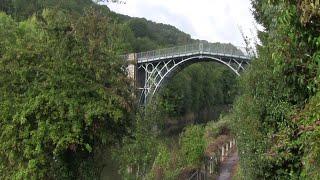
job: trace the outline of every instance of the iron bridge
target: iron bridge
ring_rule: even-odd
[[[128,71],[130,77],[135,80],[135,86],[138,88],[140,96],[140,104],[145,104],[152,99],[154,95],[165,82],[177,72],[190,64],[207,61],[212,61],[220,63],[228,67],[238,76],[240,76],[240,74],[250,62],[253,55],[249,53],[245,48],[233,46],[229,44],[212,44],[200,42],[193,44],[145,52],[135,53],[126,55],[127,62],[129,60]]]

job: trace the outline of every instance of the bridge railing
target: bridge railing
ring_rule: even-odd
[[[234,139],[230,139],[221,146],[209,157],[207,157],[203,163],[202,168],[199,169],[192,174],[191,175],[188,179],[189,180],[203,180],[208,179],[208,175],[211,176],[218,172],[219,167],[221,163],[225,161],[230,154],[235,151],[236,145],[236,140]]]
[[[200,42],[200,43],[191,44],[187,45],[179,46],[168,48],[150,51],[138,53],[136,55],[138,62],[143,62],[151,60],[178,56],[185,55],[202,52],[202,53],[206,53],[223,55],[232,56],[240,58],[249,59],[251,56],[244,47],[237,47],[230,44],[216,44],[204,43]]]

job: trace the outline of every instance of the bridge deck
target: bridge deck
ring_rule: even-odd
[[[197,52],[181,54],[178,54],[162,56],[155,56],[142,58],[138,58],[138,63],[143,63],[153,61],[159,61],[167,59],[172,59],[181,57],[185,57],[197,55],[204,55],[202,56],[208,55],[220,57],[225,57],[237,59],[247,61],[251,60],[250,59],[250,58],[246,56],[241,56],[226,54],[217,53],[205,52],[206,51],[200,52],[201,51]]]
[[[197,43],[195,44],[187,45],[168,48],[138,53],[136,54],[136,58],[138,63],[143,63],[153,61],[158,61],[167,59],[171,58],[175,58],[196,55],[194,54],[201,55],[209,55],[222,57],[226,57],[245,60],[250,60],[252,56],[248,53],[247,52],[245,48],[241,47],[236,47],[231,45],[217,44],[201,43]]]

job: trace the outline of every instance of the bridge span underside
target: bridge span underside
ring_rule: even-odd
[[[130,55],[128,59],[132,62],[129,68],[131,72],[131,77],[135,79],[135,83],[140,95],[140,104],[144,105],[150,101],[154,95],[162,86],[165,82],[182,69],[194,63],[205,62],[211,61],[220,63],[231,69],[235,74],[239,76],[241,71],[243,71],[250,61],[250,57],[247,55],[239,48],[232,46],[233,48],[221,46],[219,47],[201,43],[183,46],[140,53]]]

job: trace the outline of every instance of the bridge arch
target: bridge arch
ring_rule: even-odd
[[[209,62],[207,61],[216,62],[222,64],[229,68],[235,75],[240,76],[240,74],[237,69],[236,69],[229,64],[217,58],[209,56],[204,56],[200,55],[200,56],[189,57],[189,58],[182,60],[177,63],[166,72],[165,73],[161,78],[159,82],[158,81],[152,93],[151,95],[150,93],[150,99],[148,100],[151,100],[154,95],[159,91],[159,88],[161,88],[164,82],[169,78],[173,76],[172,74],[176,73],[176,72],[179,67],[183,67],[184,68],[192,64],[203,62]],[[192,60],[196,59],[196,61],[194,61]],[[197,59],[201,59],[200,61]]]

